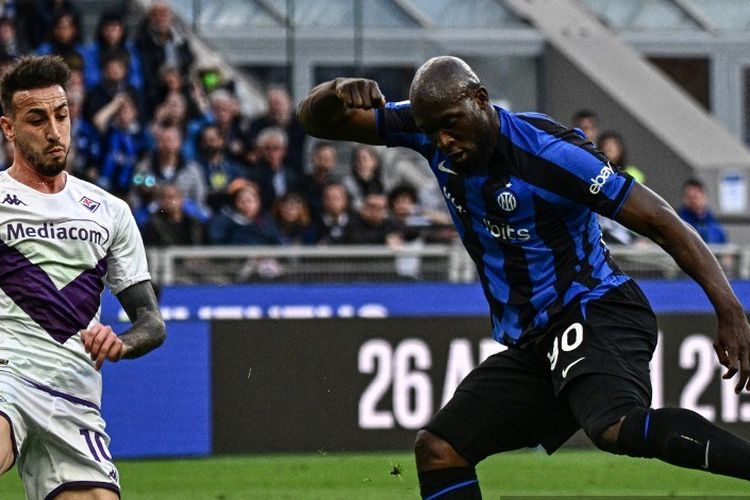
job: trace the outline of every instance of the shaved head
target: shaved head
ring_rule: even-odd
[[[489,160],[498,136],[498,114],[490,102],[487,90],[482,86],[478,77],[466,62],[459,58],[451,56],[442,56],[430,59],[418,69],[412,81],[409,95],[411,104],[411,111],[417,127],[424,132],[432,143],[445,154],[456,167],[463,165],[483,165]]]
[[[452,102],[480,88],[480,80],[467,63],[461,59],[453,56],[440,56],[429,59],[418,69],[411,84],[409,96],[411,103]]]

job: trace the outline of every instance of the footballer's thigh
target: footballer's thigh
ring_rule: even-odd
[[[87,488],[83,489],[77,490],[72,489],[64,491],[51,498],[55,500],[117,500],[121,497],[113,491],[102,488]]]
[[[8,418],[1,414],[0,415],[0,476],[11,468],[15,460],[14,447],[11,424]]]
[[[73,398],[54,397],[50,403],[50,417],[43,432],[38,433],[40,437],[27,445],[19,462],[20,473],[30,498],[118,498],[120,491],[118,473],[109,451],[110,438],[105,431],[105,425],[98,408]]]
[[[452,399],[432,419],[423,430],[438,438],[432,460],[436,464],[440,462],[439,447],[444,440],[461,457],[472,466],[492,454],[541,445],[550,453],[563,444],[579,427],[567,405],[558,402],[550,376],[546,353],[531,345],[523,347],[513,347],[491,356],[476,368],[462,381]],[[430,470],[430,463],[420,463],[420,450],[418,441],[417,460],[421,470]],[[425,450],[421,450],[423,455],[430,456]]]
[[[0,370],[0,474],[4,473],[11,469],[19,457],[19,451],[22,447],[30,431],[28,427],[29,420],[28,416],[29,412],[33,412],[36,404],[30,400],[24,383],[7,372]]]
[[[562,400],[566,401],[576,419],[589,437],[599,448],[613,452],[619,422],[633,408],[646,408],[650,405],[651,393],[649,363],[657,342],[657,326],[655,316],[639,288],[632,280],[609,291],[599,298],[589,302],[583,315],[566,325],[561,325],[549,353],[553,382]]]

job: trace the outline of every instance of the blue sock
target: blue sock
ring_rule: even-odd
[[[418,473],[421,495],[423,500],[481,500],[481,494],[475,470],[472,468],[447,468],[445,469],[439,469]]]

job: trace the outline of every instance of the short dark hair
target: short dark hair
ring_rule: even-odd
[[[414,203],[418,203],[418,195],[416,189],[412,186],[408,184],[399,184],[391,190],[388,197],[389,205],[392,208],[394,205],[396,199],[402,196],[407,196]]]
[[[701,190],[701,191],[705,191],[705,184],[700,180],[694,177],[691,177],[684,181],[683,185],[683,189],[688,188],[697,188]]]
[[[324,149],[329,148],[336,150],[336,148],[333,142],[327,141],[319,141],[317,142],[316,142],[312,149],[312,153],[315,154]]]
[[[598,120],[598,116],[596,112],[592,110],[588,109],[581,109],[574,113],[573,118],[573,123],[577,123],[582,120],[589,119]]]
[[[70,77],[70,70],[61,57],[49,55],[43,56],[30,56],[22,57],[9,67],[0,79],[0,102],[2,106],[3,114],[10,115],[14,113],[12,102],[14,94],[19,91],[43,88],[58,85],[64,87]]]

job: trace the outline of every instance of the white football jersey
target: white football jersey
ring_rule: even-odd
[[[0,367],[41,386],[101,406],[101,377],[89,355],[85,352],[79,331],[99,321],[101,296],[105,282],[115,294],[134,284],[150,279],[142,239],[127,204],[94,185],[68,175],[64,189],[54,194],[41,193],[15,180],[4,170],[0,175]]]

